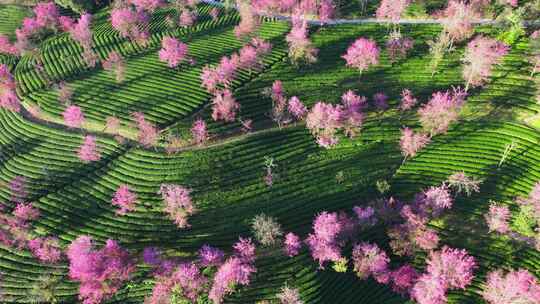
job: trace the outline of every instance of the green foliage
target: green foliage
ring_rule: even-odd
[[[535,232],[533,231],[536,226],[536,219],[534,215],[534,207],[531,205],[520,205],[519,212],[513,216],[512,223],[513,228],[518,232],[524,235],[529,236],[534,236]]]

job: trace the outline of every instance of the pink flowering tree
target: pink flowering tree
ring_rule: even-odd
[[[198,145],[202,145],[209,139],[209,135],[205,121],[199,118],[193,124],[191,129],[192,139],[193,137],[193,142]]]
[[[289,257],[293,257],[299,254],[300,250],[302,247],[302,242],[299,237],[299,236],[291,232],[290,232],[285,235],[285,237],[283,242],[284,244],[284,250],[285,254]]]
[[[366,70],[371,66],[379,64],[379,50],[375,42],[369,39],[363,38],[358,38],[347,50],[346,54],[341,57],[346,60],[346,65],[353,68],[357,69],[361,73]]]
[[[491,202],[488,213],[485,215],[485,219],[488,226],[490,232],[497,232],[503,234],[509,232],[510,229],[509,224],[509,220],[511,216],[510,209],[506,206],[501,205]]]
[[[454,89],[453,93],[448,91],[444,92],[437,92],[433,94],[431,100],[420,108],[418,112],[420,122],[424,130],[429,133],[431,137],[438,134],[446,133],[451,123],[457,120],[462,107],[465,101],[466,93],[458,89]]]
[[[219,266],[223,263],[224,257],[224,253],[220,249],[212,247],[208,245],[204,245],[198,250],[199,263],[202,267],[206,267]]]
[[[403,37],[400,32],[395,31],[390,34],[388,39],[386,42],[386,49],[391,62],[393,63],[398,61],[407,57],[407,53],[413,48],[414,44],[414,40],[407,37]]]
[[[208,280],[203,274],[198,265],[192,262],[179,264],[170,275],[160,275],[153,289],[152,295],[144,302],[150,304],[171,303],[174,298],[185,299],[192,303],[196,303],[206,289],[206,287]]]
[[[323,147],[328,148],[337,144],[338,140],[336,133],[341,127],[342,108],[340,106],[336,106],[322,102],[317,102],[307,115],[306,120],[306,125],[307,127],[315,137],[318,144]]]
[[[419,274],[413,266],[407,264],[402,266],[395,270],[391,272],[390,277],[391,275],[392,289],[393,291],[399,293],[403,295],[408,294],[418,278]]]
[[[465,90],[467,91],[470,86],[475,87],[484,85],[488,80],[492,72],[493,65],[499,63],[500,63],[502,57],[508,53],[509,47],[503,43],[491,38],[486,37],[479,35],[467,44],[464,56],[462,60],[465,64],[463,70],[463,77],[466,82]]]
[[[360,132],[364,119],[364,115],[362,111],[367,105],[366,101],[366,97],[356,95],[351,89],[341,96],[342,105],[341,103],[340,122],[341,126],[344,130],[344,134],[352,138],[356,136]]]
[[[300,101],[298,97],[294,96],[289,99],[287,109],[294,119],[298,120],[302,120],[306,115],[308,111],[305,105]]]
[[[137,42],[142,44],[146,44],[149,34],[146,30],[149,19],[149,17],[145,11],[141,10],[137,11],[129,7],[121,7],[115,8],[111,11],[111,18],[110,18],[112,27],[119,32],[121,37],[130,39]]]
[[[76,41],[82,46],[83,50],[83,57],[88,67],[94,67],[97,59],[97,55],[95,53],[92,49],[92,32],[90,27],[92,20],[92,15],[87,13],[83,13],[80,17],[77,22],[69,17],[62,16],[59,20],[64,31],[68,31],[72,39]]]
[[[167,62],[168,67],[172,68],[176,68],[178,66],[183,62],[187,60],[188,49],[188,45],[174,38],[168,36],[164,36],[162,40],[162,47],[158,53],[160,61]]]
[[[400,214],[405,221],[404,223],[391,227],[388,233],[390,240],[390,246],[394,254],[398,256],[412,256],[419,251],[430,251],[438,247],[439,238],[435,230],[427,227],[428,217],[420,212],[416,213],[410,205],[405,205],[400,212]]]
[[[447,7],[436,15],[441,21],[443,26],[443,31],[448,34],[452,42],[460,42],[470,37],[474,31],[474,22],[478,21],[481,17],[480,13],[475,9],[472,3],[456,0],[449,0]]]
[[[59,19],[60,14],[54,2],[43,2],[37,4],[33,9],[34,16],[24,18],[21,27],[15,30],[17,41],[15,46],[20,54],[28,51],[34,51],[42,39],[48,35],[57,31],[58,27]]]
[[[222,120],[226,122],[231,122],[235,120],[237,112],[241,106],[235,100],[231,91],[227,89],[217,92],[213,100],[212,115],[213,120],[216,121]]]
[[[250,284],[251,275],[257,271],[254,265],[255,257],[255,248],[250,239],[239,238],[241,239],[233,246],[235,254],[227,259],[218,269],[213,279],[213,282],[208,297],[215,304],[221,304],[224,296],[233,293],[236,287],[241,285],[246,286]]]
[[[486,282],[481,295],[488,304],[504,304],[527,303],[540,303],[540,284],[537,278],[527,270],[523,269],[513,270],[505,273],[501,270],[496,270],[488,273]]]
[[[9,37],[3,34],[0,34],[0,54],[5,54],[17,56],[19,55],[19,51],[15,44],[11,43]]]
[[[28,195],[27,184],[27,179],[23,176],[15,176],[14,178],[10,180],[8,184],[8,188],[10,192],[10,201],[14,202],[15,203],[22,203],[26,201]]]
[[[300,300],[300,294],[298,289],[293,288],[286,286],[281,289],[281,290],[279,294],[277,294],[277,298],[278,298],[281,304],[303,304],[304,302]]]
[[[63,113],[64,124],[70,128],[80,128],[83,123],[84,123],[85,119],[82,111],[80,107],[73,105],[71,105],[67,107]]]
[[[138,134],[137,138],[139,143],[143,146],[148,148],[156,145],[159,139],[159,130],[151,123],[146,120],[143,113],[139,112],[135,112],[131,114],[133,118],[137,124]]]
[[[399,107],[400,111],[406,111],[411,109],[417,104],[418,100],[413,96],[412,92],[408,89],[403,89],[403,90],[401,94],[401,101]]]
[[[124,60],[120,54],[115,51],[111,51],[108,56],[106,60],[102,63],[104,70],[113,72],[115,76],[115,79],[117,83],[121,83],[123,82],[125,78],[125,74],[126,66]]]
[[[19,98],[16,93],[16,82],[7,65],[3,64],[0,64],[0,107],[9,110],[16,112],[19,112],[21,107]]]
[[[111,201],[112,204],[120,208],[115,211],[119,215],[124,215],[130,212],[135,210],[135,205],[137,201],[137,195],[131,191],[128,185],[123,184],[118,187]]]
[[[238,8],[238,12],[240,16],[240,23],[234,29],[235,36],[239,39],[246,37],[248,37],[252,34],[259,28],[260,24],[259,18],[256,15],[253,8],[248,1],[237,1]]]
[[[83,143],[80,147],[77,152],[79,158],[82,162],[87,163],[95,161],[97,161],[101,158],[101,154],[97,148],[96,139],[95,137],[90,135],[86,135],[84,139]]]
[[[309,247],[313,259],[319,262],[319,267],[324,269],[324,263],[328,261],[339,262],[342,257],[341,254],[341,250],[345,240],[353,228],[352,225],[352,220],[347,217],[334,212],[335,213],[329,213],[325,211],[317,215],[313,223],[313,233],[310,233],[305,241]]]
[[[62,259],[62,250],[59,243],[58,239],[54,237],[47,237],[45,238],[35,238],[28,241],[28,247],[32,253],[40,262],[52,264],[57,263]]]
[[[163,200],[165,204],[164,210],[180,229],[190,227],[187,221],[188,217],[194,214],[196,210],[194,206],[190,195],[191,191],[190,189],[183,187],[179,185],[169,184],[162,184],[158,193],[161,195]]]
[[[410,0],[399,0],[395,1],[389,0],[382,0],[379,5],[376,11],[376,18],[380,20],[388,20],[394,23],[398,22],[400,19],[402,14],[410,3]]]
[[[261,245],[266,246],[274,246],[278,244],[283,233],[280,225],[275,218],[268,216],[262,213],[253,218],[251,222],[251,228],[256,239]]]
[[[436,216],[440,215],[445,209],[450,209],[452,206],[454,201],[448,188],[445,184],[441,186],[435,187],[433,186],[424,191],[419,195],[418,194],[417,200],[421,203],[421,207],[426,211]]]
[[[288,52],[290,60],[295,64],[304,63],[310,64],[316,62],[317,58],[318,49],[314,47],[308,37],[308,26],[307,22],[297,15],[294,15],[292,21],[292,28],[290,33],[286,35],[286,40],[288,44],[289,48],[289,52]]]
[[[415,157],[416,153],[424,147],[430,142],[430,138],[427,134],[415,133],[411,128],[405,128],[401,130],[400,147],[402,154],[404,157],[404,161],[409,158]]]
[[[371,275],[377,282],[387,284],[390,279],[390,273],[388,264],[390,261],[385,252],[380,249],[376,244],[370,244],[364,242],[354,246],[352,253],[352,259],[354,267],[354,271],[361,280],[367,279]]]
[[[85,304],[89,304],[100,303],[114,295],[130,277],[131,273],[135,270],[135,265],[131,260],[128,252],[119,246],[117,242],[109,239],[101,249],[96,249],[94,244],[89,236],[80,236],[69,245],[66,253],[69,260],[69,274],[70,278],[80,282],[79,293],[79,298]]]

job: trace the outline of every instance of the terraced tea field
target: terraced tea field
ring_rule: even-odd
[[[417,155],[404,161],[399,144],[402,127],[421,128],[416,110],[429,101],[433,93],[464,85],[461,61],[467,42],[455,43],[456,50],[446,55],[433,77],[429,65],[431,57],[426,41],[437,37],[442,30],[439,24],[402,24],[400,33],[414,40],[414,47],[405,59],[392,63],[382,46],[380,63],[361,74],[346,65],[342,56],[358,37],[367,37],[384,47],[390,29],[379,23],[312,26],[308,35],[318,51],[317,62],[310,65],[293,65],[288,58],[287,35],[291,29],[290,22],[264,17],[256,35],[272,43],[272,51],[265,56],[260,70],[240,70],[230,87],[240,107],[239,117],[253,120],[252,132],[241,132],[241,121],[227,122],[212,120],[212,95],[200,84],[203,67],[219,65],[220,59],[239,51],[246,42],[236,38],[233,30],[242,18],[232,11],[213,19],[210,4],[197,5],[198,21],[191,27],[168,26],[166,16],[179,16],[174,8],[158,8],[147,27],[151,33],[147,46],[121,37],[110,25],[110,7],[93,14],[93,49],[102,62],[113,49],[126,60],[125,80],[121,83],[100,65],[89,69],[82,58],[83,48],[66,33],[53,34],[39,45],[39,52],[16,56],[0,55],[0,63],[6,63],[14,76],[23,110],[19,113],[0,108],[0,201],[5,212],[15,208],[9,183],[18,176],[26,179],[27,199],[41,214],[31,225],[33,237],[56,236],[63,250],[81,235],[90,236],[99,246],[112,238],[129,251],[137,265],[128,282],[103,303],[144,303],[157,281],[153,268],[140,257],[145,247],[157,247],[168,257],[195,261],[200,247],[208,243],[229,255],[238,237],[253,237],[252,219],[261,212],[276,219],[284,232],[294,232],[304,239],[312,232],[313,218],[322,211],[351,211],[354,206],[364,206],[384,196],[412,202],[415,194],[440,184],[457,171],[483,180],[478,194],[457,196],[452,208],[427,225],[439,233],[439,244],[467,250],[478,261],[472,282],[466,289],[448,292],[448,303],[484,303],[481,292],[488,272],[497,269],[525,269],[540,279],[540,252],[533,247],[503,234],[490,233],[484,219],[492,200],[502,203],[516,215],[520,207],[515,197],[526,197],[540,179],[540,131],[527,119],[540,113],[537,95],[538,74],[531,78],[528,37],[519,38],[494,71],[487,86],[471,89],[458,123],[453,123],[446,134],[436,135]],[[298,289],[303,303],[354,303],[379,304],[417,303],[372,279],[360,280],[350,266],[345,273],[336,272],[330,264],[322,270],[305,245],[296,257],[288,257],[279,250],[259,247],[250,286],[237,286],[234,293],[225,297],[224,303],[279,303],[275,296],[285,284]],[[371,99],[374,94],[384,92],[388,97],[389,109],[383,112],[369,107],[360,134],[352,139],[342,136],[337,146],[327,149],[318,146],[303,120],[278,128],[271,118],[272,99],[262,92],[279,79],[287,96],[297,96],[310,110],[319,100],[338,105],[342,94],[350,89]],[[2,303],[38,303],[32,290],[47,276],[55,278],[54,292],[57,303],[79,303],[79,282],[70,277],[68,258],[52,264],[42,263],[27,249],[0,245],[0,290]],[[163,198],[157,194],[162,184],[177,184],[189,188],[198,213],[189,217],[189,228],[179,229],[163,210]],[[189,46],[189,55],[195,62],[170,69],[158,56],[164,36],[175,37]],[[80,107],[86,119],[81,128],[66,128],[62,115],[66,106],[58,101],[58,91],[53,84],[63,81],[74,91],[70,103]],[[192,124],[198,117],[207,122],[211,140],[203,145],[184,144],[177,153],[166,153],[169,136],[190,137]],[[142,112],[146,120],[161,129],[158,143],[151,149],[136,143],[137,133],[132,121],[132,112]],[[29,10],[0,5],[0,32],[11,36]],[[120,185],[128,185],[138,198],[134,210],[120,217],[111,200]],[[358,241],[374,242],[390,254],[388,224],[380,222],[358,234]],[[94,135],[102,157],[97,162],[81,162],[76,154],[86,135]],[[413,112],[399,111],[400,93],[408,87],[420,101]],[[425,252],[411,259],[389,254],[392,268],[409,261],[421,273],[425,268]],[[106,128],[107,117],[118,117],[124,141],[119,141]],[[265,161],[271,157],[275,163],[273,185],[265,184]],[[495,27],[478,25],[474,33],[496,37]],[[382,195],[378,190],[378,182],[386,181],[390,189]],[[342,255],[351,256],[352,244],[346,244]],[[37,105],[41,112],[38,118],[29,114]],[[368,8],[371,13],[378,7],[373,3]]]

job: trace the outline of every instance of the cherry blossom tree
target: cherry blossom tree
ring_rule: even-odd
[[[369,39],[363,38],[361,37],[356,40],[347,50],[346,54],[341,57],[346,60],[346,65],[353,68],[357,69],[361,73],[366,70],[372,65],[377,65],[379,62],[379,50],[375,42]]]
[[[411,109],[417,104],[418,100],[413,96],[412,92],[408,89],[403,89],[402,93],[401,94],[401,100],[399,108],[402,111],[406,111]]]
[[[317,58],[316,58],[318,51],[312,44],[308,37],[308,25],[306,21],[301,17],[297,15],[293,15],[292,20],[292,28],[290,33],[286,35],[286,40],[288,44],[289,48],[289,52],[288,52],[290,60],[295,64],[298,64],[302,62],[308,64],[316,62]]]
[[[328,148],[337,144],[338,140],[336,133],[341,126],[341,106],[336,106],[322,102],[317,102],[308,114],[306,118],[306,126],[316,138],[318,144],[323,147]]]
[[[152,294],[149,298],[146,299],[145,303],[152,304],[171,303],[173,298],[187,299],[190,303],[196,303],[201,295],[206,289],[207,279],[196,264],[191,262],[179,264],[170,275],[161,275],[154,286]]]
[[[417,153],[420,150],[427,145],[431,141],[428,135],[420,133],[416,133],[411,129],[407,127],[401,130],[400,146],[402,154],[406,159],[414,157]]]
[[[116,212],[119,215],[124,215],[130,212],[135,210],[135,205],[137,201],[137,195],[131,191],[128,185],[122,184],[117,189],[111,201],[114,206],[117,206],[121,209],[117,209]]]
[[[95,60],[94,60],[97,56],[92,49],[92,32],[90,27],[92,20],[92,15],[87,13],[83,13],[80,17],[77,22],[76,22],[69,17],[61,17],[60,21],[64,30],[69,32],[72,39],[78,42],[83,48],[84,52],[83,58],[87,64],[88,67],[95,67]]]
[[[120,119],[114,116],[108,116],[106,119],[106,123],[105,130],[113,134],[117,135],[119,134],[120,124]]]
[[[145,44],[150,34],[144,30],[148,22],[148,15],[143,11],[136,11],[128,7],[120,7],[118,8],[114,8],[111,12],[111,24],[113,28],[119,32],[121,37],[130,39],[136,41],[140,43]]]
[[[246,286],[249,285],[251,275],[257,271],[254,265],[253,265],[255,257],[255,248],[249,239],[239,239],[241,240],[234,245],[235,251],[235,255],[227,259],[218,269],[214,277],[212,286],[209,293],[209,299],[213,301],[214,304],[221,304],[224,296],[233,292],[236,286],[242,285]]]
[[[176,224],[180,229],[190,227],[187,221],[188,217],[194,214],[196,210],[193,204],[190,194],[191,190],[182,186],[173,184],[162,184],[158,193],[162,195],[162,198],[165,203],[165,207],[164,210],[169,216]]]
[[[413,266],[406,264],[391,272],[392,288],[395,292],[402,294],[407,294],[414,285],[419,276],[418,272],[416,270]]]
[[[9,37],[3,34],[0,34],[0,54],[5,54],[17,56],[19,55],[19,51],[16,45],[10,42],[10,41]]]
[[[124,81],[125,77],[125,72],[126,68],[125,63],[121,55],[115,51],[111,51],[108,55],[107,59],[102,63],[103,67],[105,70],[114,72],[116,82],[118,83],[122,83]]]
[[[410,205],[404,205],[400,212],[401,217],[406,221],[402,224],[396,225],[389,230],[388,235],[390,239],[390,246],[394,254],[398,256],[411,256],[418,251],[422,250],[427,251],[437,248],[439,240],[437,233],[432,229],[427,227],[428,217],[420,212],[416,213]]]
[[[389,106],[387,100],[388,100],[388,96],[385,94],[381,92],[374,94],[373,97],[375,107],[377,110],[382,112],[386,110]]]
[[[430,274],[422,274],[412,288],[411,293],[411,298],[419,304],[443,304],[447,303],[447,298],[445,284],[442,278],[433,276]]]
[[[422,192],[417,198],[418,201],[422,203],[422,208],[436,216],[440,215],[444,209],[450,209],[452,206],[454,201],[447,186],[442,184],[441,186],[435,187],[433,186]]]
[[[431,100],[426,104],[421,107],[418,111],[420,123],[425,131],[429,132],[431,137],[432,136],[443,133],[446,133],[451,123],[457,120],[462,107],[465,101],[466,93],[465,93],[459,89],[454,89],[453,93],[448,91],[444,92],[437,92],[433,94]]]
[[[449,0],[446,8],[437,15],[441,21],[443,26],[443,31],[447,33],[453,43],[462,41],[470,37],[474,31],[474,22],[478,21],[481,17],[478,11],[474,7],[472,3],[468,3],[460,0]]]
[[[491,202],[488,213],[484,216],[488,226],[490,232],[494,231],[503,234],[508,232],[510,228],[509,227],[509,220],[511,216],[510,209],[506,206],[500,205],[496,203]]]
[[[217,266],[218,266],[222,264],[224,259],[224,253],[220,249],[212,247],[208,245],[203,245],[198,252],[199,260],[199,264],[204,267]]]
[[[300,250],[302,246],[302,243],[298,235],[295,234],[291,232],[290,232],[285,235],[284,244],[284,251],[287,256],[292,257],[298,255]]]
[[[205,121],[200,118],[193,123],[191,130],[192,137],[195,144],[200,145],[204,144],[209,138],[209,135]]]
[[[344,130],[345,135],[349,136],[351,138],[355,137],[359,132],[364,120],[364,115],[362,111],[367,105],[366,101],[366,97],[356,95],[351,89],[341,96],[342,105],[339,118],[341,126]]]
[[[27,184],[27,179],[23,176],[15,176],[14,178],[9,181],[8,186],[10,193],[10,201],[11,201],[15,203],[22,203],[26,201],[28,195]]]
[[[352,259],[355,271],[358,277],[362,280],[366,279],[371,275],[378,283],[388,283],[390,278],[390,273],[388,268],[388,264],[390,261],[385,252],[380,249],[376,244],[370,244],[364,242],[354,246],[352,253]]]
[[[75,105],[71,105],[67,107],[63,113],[64,124],[70,128],[79,128],[84,123],[85,119],[82,111],[81,108]]]
[[[20,102],[15,90],[17,85],[13,76],[10,72],[8,66],[4,64],[0,64],[0,107],[9,110],[16,112],[19,112],[21,107]]]
[[[380,20],[389,20],[395,23],[400,20],[402,14],[410,3],[410,0],[399,0],[395,1],[389,0],[382,0],[379,5],[376,11],[376,18]]]
[[[70,244],[67,250],[67,256],[69,260],[69,274],[70,278],[80,282],[79,293],[79,298],[85,304],[91,304],[100,303],[114,295],[130,277],[131,273],[135,270],[135,265],[131,260],[129,254],[125,249],[121,248],[117,242],[111,239],[107,240],[105,246],[100,249],[96,249],[90,236],[80,236]]]
[[[156,145],[159,138],[159,130],[151,123],[146,120],[142,112],[135,112],[131,114],[133,118],[137,124],[138,134],[137,138],[140,144],[145,147],[151,147]]]
[[[338,262],[342,258],[341,254],[342,240],[348,229],[348,222],[338,215],[338,213],[329,213],[324,211],[317,215],[313,223],[313,233],[309,234],[306,240],[312,255],[313,259],[319,262],[319,267],[324,268],[323,266],[326,261]]]
[[[391,62],[393,63],[398,61],[407,57],[408,51],[412,49],[414,45],[414,40],[410,38],[406,37],[402,37],[401,32],[393,31],[386,42],[386,49]]]
[[[260,27],[260,22],[258,18],[255,14],[254,10],[248,1],[242,0],[237,1],[238,11],[240,18],[240,23],[234,29],[235,36],[240,39],[247,37],[255,32]]]
[[[502,57],[508,53],[509,47],[505,45],[505,44],[494,39],[479,35],[469,42],[462,60],[465,64],[463,71],[463,76],[466,81],[466,85],[465,90],[467,91],[470,85],[471,86],[475,87],[484,85],[488,80],[492,72],[493,65],[500,63]]]
[[[162,47],[159,52],[159,57],[160,61],[166,62],[170,68],[175,68],[183,62],[187,60],[188,49],[188,45],[174,38],[168,36],[164,36],[162,40]]]
[[[39,209],[35,208],[32,203],[18,203],[15,207],[12,213],[15,218],[21,223],[24,223],[29,222],[35,220],[40,217],[40,213]]]
[[[477,265],[474,257],[470,256],[465,249],[456,249],[445,246],[439,251],[434,251],[430,252],[428,261],[427,262],[427,272],[431,275],[442,279],[446,288],[451,289],[464,289],[471,283],[474,276],[473,272],[477,267]]]
[[[135,6],[138,11],[144,11],[153,12],[157,9],[164,6],[165,5],[165,1],[161,0],[128,0],[129,3]]]
[[[40,261],[44,263],[55,263],[59,262],[62,258],[62,251],[58,239],[54,237],[47,237],[45,238],[35,238],[28,241],[28,246],[34,256]]]
[[[288,111],[295,119],[300,120],[304,118],[308,112],[306,106],[300,101],[298,97],[294,96],[289,99],[287,109]]]
[[[86,135],[84,139],[83,143],[80,147],[77,152],[79,158],[82,162],[87,163],[95,161],[98,161],[101,157],[101,155],[97,148],[96,139],[95,137],[90,135]]]
[[[501,270],[496,270],[487,274],[487,281],[481,295],[487,303],[492,304],[540,303],[540,284],[535,276],[525,269],[519,269],[517,270],[512,270],[506,273]]]
[[[231,122],[235,120],[236,116],[236,112],[239,110],[240,106],[235,100],[233,96],[231,91],[227,89],[217,92],[213,100],[212,117],[214,121],[223,120],[226,122]]]

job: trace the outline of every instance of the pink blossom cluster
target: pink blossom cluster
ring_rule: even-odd
[[[475,87],[484,85],[488,80],[492,72],[493,65],[500,63],[502,57],[508,53],[509,47],[503,43],[494,39],[479,35],[467,44],[464,56],[462,60],[465,64],[463,71],[463,76],[467,83],[466,90],[471,86]]]
[[[401,95],[401,101],[399,107],[400,111],[406,111],[411,109],[416,105],[418,101],[413,95],[410,89],[403,89]]]
[[[450,39],[456,42],[462,41],[470,37],[474,31],[474,22],[478,21],[481,17],[481,15],[472,3],[460,0],[449,0],[446,8],[437,14],[442,23],[444,31],[449,35]]]
[[[456,249],[445,246],[439,251],[434,251],[430,252],[427,262],[427,269],[426,273],[422,274],[411,290],[411,297],[420,304],[442,304],[446,303],[446,294],[448,290],[464,289],[471,283],[474,276],[473,272],[477,265],[474,257],[470,256],[466,250],[462,249]]]
[[[28,246],[31,251],[36,258],[42,262],[47,263],[55,263],[59,262],[62,258],[62,251],[58,239],[54,237],[50,237],[42,238],[38,237],[28,241]]]
[[[493,202],[489,205],[489,210],[487,214],[485,214],[485,219],[487,223],[490,232],[494,231],[502,234],[507,233],[510,229],[509,224],[509,220],[511,216],[510,209],[506,206],[500,205]]]
[[[165,204],[164,210],[175,223],[179,228],[183,228],[190,227],[187,221],[188,217],[194,214],[196,210],[193,204],[190,194],[191,190],[179,185],[171,184],[162,184],[158,193],[162,195],[163,200]]]
[[[456,172],[448,177],[447,182],[448,186],[456,191],[456,194],[459,194],[463,192],[468,196],[475,192],[477,193],[480,192],[480,185],[482,181],[478,179],[472,178],[466,175],[465,172]]]
[[[281,304],[303,304],[304,302],[300,300],[300,295],[298,289],[291,288],[287,286],[282,288],[280,293],[276,295]]]
[[[254,265],[255,257],[255,246],[252,244],[251,239],[245,239],[241,238],[233,247],[235,251],[235,254],[227,259],[218,269],[214,277],[208,298],[216,304],[222,303],[223,297],[228,294],[231,294],[236,286],[241,285],[249,285],[251,275],[257,271]]]
[[[435,92],[429,102],[421,107],[418,111],[419,119],[424,130],[432,136],[439,134],[446,133],[451,123],[457,120],[462,107],[465,101],[466,93],[458,88],[453,90],[453,92],[445,91],[447,92]]]
[[[203,245],[198,252],[199,260],[199,262],[203,268],[204,267],[218,266],[222,264],[224,259],[224,253],[220,249],[212,247],[208,245]]]
[[[292,257],[293,257],[299,254],[300,250],[302,247],[302,241],[301,241],[299,236],[291,232],[290,232],[285,235],[284,242],[284,251],[287,256]]]
[[[353,220],[343,213],[339,214],[335,212],[331,213],[324,211],[317,215],[313,223],[313,233],[310,233],[305,241],[309,247],[313,259],[319,262],[319,267],[323,268],[325,262],[330,261],[337,262],[342,258],[341,253],[341,249],[344,244],[344,241],[349,237],[351,232],[355,228]]]
[[[112,204],[120,208],[116,210],[116,213],[120,215],[124,215],[131,211],[135,210],[135,205],[137,201],[137,195],[131,191],[128,185],[122,184],[117,189],[111,201]]]
[[[152,294],[144,303],[153,304],[170,303],[173,292],[176,296],[180,296],[188,300],[192,303],[196,303],[198,298],[206,290],[207,278],[202,273],[198,265],[192,262],[185,263],[182,263],[175,267],[171,274],[159,276],[153,289]]]
[[[36,40],[40,38],[41,34],[48,31],[56,31],[59,21],[59,12],[54,2],[43,2],[38,4],[33,8],[34,17],[27,17],[23,19],[22,27],[15,30],[17,41],[15,45],[19,53],[32,48],[31,44],[32,40]]]
[[[450,209],[453,204],[453,199],[449,190],[446,185],[442,185],[436,187],[432,186],[417,196],[417,199],[421,205],[421,208],[425,211],[435,216],[440,215],[444,209]]]
[[[128,0],[128,3],[134,5],[138,12],[139,11],[144,11],[153,12],[157,9],[164,6],[166,4],[165,1],[161,0]]]
[[[410,205],[405,205],[402,209],[400,213],[405,222],[391,228],[388,233],[390,240],[390,246],[394,254],[398,256],[412,256],[416,251],[421,250],[429,251],[438,247],[439,238],[435,230],[427,227],[428,217],[420,212],[416,212]]]
[[[339,129],[344,129],[344,133],[350,137],[354,137],[359,131],[362,125],[364,117],[362,111],[366,106],[366,98],[362,96],[358,96],[353,91],[349,91],[342,95],[342,104],[338,105],[327,104],[323,102],[316,103],[306,117],[306,126],[315,137],[319,145],[326,148],[332,147],[338,143],[338,139],[336,134]]]
[[[401,35],[391,35],[389,39],[386,42],[386,49],[391,62],[395,62],[399,60],[407,57],[407,53],[413,48],[414,44],[414,40],[410,38],[406,37],[401,37]]]
[[[401,130],[400,147],[402,154],[405,158],[405,159],[414,157],[417,153],[420,150],[427,145],[430,141],[430,137],[426,134],[415,132],[411,129],[407,127]]]
[[[291,61],[295,64],[302,63],[300,62],[309,63],[314,63],[317,59],[318,49],[314,47],[308,36],[308,25],[306,20],[303,20],[301,16],[295,14],[292,18],[292,27],[290,33],[287,34],[286,39],[288,44],[289,50],[288,54]]]
[[[410,0],[382,0],[379,6],[376,11],[376,18],[382,20],[389,20],[395,23],[400,20],[402,14],[410,3]]]
[[[360,73],[366,70],[372,65],[377,65],[379,62],[379,50],[377,46],[375,41],[361,37],[356,40],[347,50],[346,54],[341,57],[346,60],[347,66],[358,69]]]
[[[140,144],[145,147],[151,147],[156,145],[159,138],[159,130],[151,123],[146,120],[142,112],[135,112],[131,114],[133,118],[137,124],[138,134],[137,139]]]
[[[96,140],[95,136],[87,135],[86,135],[82,144],[77,151],[78,156],[81,161],[85,163],[94,162],[92,161],[97,161],[101,158],[101,154],[97,148]]]
[[[104,61],[102,65],[105,70],[114,72],[116,82],[119,83],[123,82],[125,78],[125,72],[126,68],[125,63],[122,57],[119,53],[115,51],[111,51],[108,56],[106,60]]]
[[[384,284],[388,283],[390,279],[389,264],[390,260],[384,251],[380,249],[377,245],[364,242],[353,246],[352,259],[355,271],[358,277],[362,280],[366,279],[371,276],[378,282]]]
[[[85,120],[84,115],[80,107],[75,105],[71,105],[67,107],[63,113],[64,124],[70,128],[80,128],[82,124],[83,124]]]
[[[188,50],[188,45],[174,38],[168,36],[164,36],[162,40],[162,47],[158,53],[160,61],[167,62],[167,65],[171,68],[175,68],[183,62],[187,60]]]
[[[6,54],[18,56],[19,55],[19,51],[16,45],[10,42],[10,41],[9,37],[3,34],[0,34],[0,54]]]
[[[91,51],[92,45],[92,33],[90,27],[92,20],[92,15],[87,13],[83,13],[80,17],[76,23],[72,18],[65,16],[60,17],[59,21],[63,30],[69,32],[73,40],[77,41],[85,50]]]
[[[93,304],[100,303],[115,294],[130,277],[131,273],[135,270],[135,266],[130,257],[128,252],[124,249],[115,241],[110,239],[106,241],[105,246],[97,250],[90,236],[80,236],[70,244],[67,250],[67,256],[69,260],[69,274],[70,278],[80,282],[79,293],[79,298],[86,304]]]
[[[248,37],[256,31],[260,27],[260,22],[259,18],[255,13],[255,11],[251,4],[247,1],[238,1],[238,12],[240,16],[240,23],[234,28],[234,32],[235,36],[239,39],[246,37]]]
[[[392,290],[403,295],[409,293],[410,289],[413,287],[419,276],[419,274],[413,266],[406,264],[391,272],[390,277],[391,275]]]
[[[233,96],[232,92],[228,88],[217,92],[213,99],[212,116],[214,121],[222,120],[226,122],[233,122],[236,118],[236,112],[239,110],[240,106],[236,101]]]
[[[121,37],[130,39],[136,41],[140,43],[145,44],[149,37],[149,33],[145,30],[144,30],[147,26],[149,20],[149,16],[146,12],[141,10],[137,11],[129,7],[121,7],[115,8],[111,11],[111,24],[113,28],[119,32]]]
[[[506,273],[501,270],[496,270],[487,274],[487,281],[481,295],[488,304],[504,304],[527,303],[540,303],[540,284],[535,276],[525,269],[521,269],[517,270],[512,270]]]
[[[192,126],[191,131],[192,137],[195,144],[200,145],[204,144],[209,138],[209,134],[207,129],[207,125],[205,121],[199,118],[199,119],[195,120]]]
[[[16,93],[16,82],[7,65],[3,64],[0,64],[0,107],[9,110],[16,112],[19,112],[21,107],[19,98]]]
[[[287,98],[283,89],[282,82],[279,80],[275,80],[270,89],[262,93],[265,93],[271,97],[273,105],[271,115],[272,120],[276,122],[280,128],[284,125],[291,123],[293,119],[300,120],[306,115],[307,109],[303,103],[297,98],[299,97],[294,96],[287,100]]]

